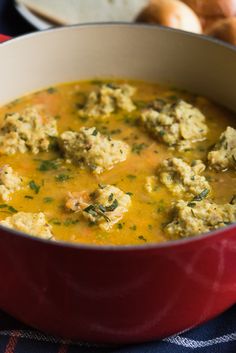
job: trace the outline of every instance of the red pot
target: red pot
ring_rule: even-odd
[[[236,302],[236,226],[230,226],[213,233],[162,245],[102,247],[49,242],[2,228],[0,232],[0,274],[1,278],[0,307],[22,321],[44,331],[65,337],[89,341],[120,343],[139,342],[164,337],[192,327],[213,317]],[[234,48],[219,42],[188,33],[157,27],[115,24],[111,25],[90,25],[62,28],[29,35],[0,44],[0,75],[1,79],[0,102],[3,103],[26,93],[58,82],[106,76],[130,77],[161,82],[171,82],[177,86],[206,95],[231,108],[236,110],[236,52]]]

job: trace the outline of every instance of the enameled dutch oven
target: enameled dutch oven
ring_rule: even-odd
[[[1,280],[0,307],[18,319],[41,330],[60,336],[94,342],[119,343],[139,342],[164,337],[193,327],[215,316],[236,302],[236,226],[233,225],[209,234],[158,245],[117,247],[80,245],[45,241],[0,227],[0,276]],[[199,36],[179,31],[158,27],[122,24],[105,24],[68,27],[28,35],[0,44],[0,105],[32,91],[57,83],[99,77],[123,77],[167,83],[207,96],[236,111],[236,52],[233,47]]]

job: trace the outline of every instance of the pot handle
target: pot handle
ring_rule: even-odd
[[[0,43],[7,41],[7,40],[11,39],[11,37],[4,35],[0,34]]]

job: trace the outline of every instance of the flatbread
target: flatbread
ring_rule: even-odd
[[[46,18],[55,23],[66,25],[89,22],[121,21],[133,21],[141,10],[148,2],[148,0],[49,0],[17,0],[18,3],[24,5],[29,9],[39,15]]]

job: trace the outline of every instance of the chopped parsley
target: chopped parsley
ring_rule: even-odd
[[[56,93],[57,91],[58,90],[54,87],[50,87],[47,89],[47,93],[52,94]]]
[[[58,162],[54,160],[42,160],[40,164],[38,169],[39,171],[43,171],[56,170],[58,167]]]
[[[137,124],[137,119],[132,117],[132,116],[127,115],[121,120],[125,121],[123,122],[131,126],[136,126]]]
[[[44,197],[43,199],[44,203],[51,203],[55,200],[51,197]]]
[[[118,202],[116,198],[111,205],[105,207],[105,211],[107,212],[111,212],[115,210],[118,206]]]
[[[119,134],[123,131],[120,129],[113,129],[115,130],[111,130],[110,133],[112,135]]]
[[[29,199],[33,199],[33,197],[29,195],[25,195],[24,198]]]
[[[169,99],[172,100],[178,100],[178,97],[175,95],[170,95],[166,97]]]
[[[34,180],[31,180],[28,185],[29,185],[30,189],[32,190],[37,194],[38,194],[40,190],[40,186],[36,184]]]
[[[103,184],[102,184],[98,184],[98,185],[100,189],[103,189],[107,186]]]
[[[190,202],[186,205],[189,207],[194,208],[196,205],[196,203],[194,202]]]
[[[6,204],[0,204],[0,208],[7,208],[9,206]]]
[[[157,208],[157,213],[161,213],[165,211],[165,205],[164,200],[160,200],[160,201]]]
[[[143,235],[139,235],[141,236],[138,236],[138,240],[139,239],[143,241],[146,242],[147,240]]]
[[[136,179],[136,176],[131,174],[128,174],[127,177],[128,179],[132,180]]]
[[[141,144],[134,143],[136,144],[133,144],[132,148],[132,152],[137,154],[140,155],[143,150],[148,147],[148,145],[144,143],[139,143]]]
[[[49,224],[50,223],[54,225],[61,225],[61,221],[57,218],[51,218],[53,219],[49,220]]]
[[[103,83],[104,82],[98,79],[93,79],[95,80],[91,80],[90,83],[90,84],[95,85],[102,85]]]
[[[5,212],[16,213],[18,212],[14,207],[6,204],[1,204],[0,207],[0,209],[4,209],[5,210],[0,212]]]
[[[55,175],[55,180],[59,182],[63,182],[68,181],[71,177],[67,174],[60,174],[56,176]]]
[[[108,200],[110,203],[113,199],[114,194],[112,193],[111,193],[108,198]]]
[[[236,204],[236,194],[234,195],[233,196],[231,200],[230,203],[232,205]]]
[[[129,228],[134,231],[137,230],[137,226],[135,225],[133,225]]]
[[[165,135],[165,131],[163,130],[161,130],[160,129],[159,134],[161,137]]]
[[[8,206],[8,210],[12,213],[17,213],[18,211],[12,206]]]
[[[209,189],[204,189],[200,194],[195,196],[192,200],[193,201],[201,201],[206,198],[210,191]]]
[[[83,211],[89,214],[96,219],[97,218],[100,216],[102,217],[108,222],[110,221],[109,217],[105,215],[105,212],[100,209],[102,208],[100,208],[96,205],[90,205],[83,210]]]
[[[63,225],[67,227],[73,225],[80,223],[79,222],[79,220],[75,219],[76,220],[70,218],[66,219],[63,223]]]
[[[133,196],[133,193],[131,192],[126,192],[127,195],[132,196]]]
[[[144,101],[140,100],[136,100],[138,101],[134,101],[134,105],[135,104],[137,108],[142,109],[146,107],[148,103]]]
[[[93,136],[97,136],[98,132],[99,131],[95,128],[93,132],[92,133]]]

